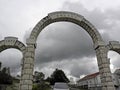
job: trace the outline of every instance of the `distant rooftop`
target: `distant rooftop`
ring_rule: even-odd
[[[99,72],[94,73],[89,75],[87,75],[79,80],[77,82],[86,80],[94,78],[98,75],[99,75]],[[119,74],[120,74],[120,68],[116,69],[114,73]]]
[[[78,81],[78,82],[81,81],[87,80],[95,77],[100,74],[98,73],[100,72],[97,72],[86,76],[79,80]]]

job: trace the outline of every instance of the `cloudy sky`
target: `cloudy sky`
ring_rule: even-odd
[[[69,11],[77,13],[81,15],[82,15],[94,25],[98,30],[101,34],[103,38],[107,45],[108,42],[113,40],[120,41],[120,35],[119,37],[120,29],[120,0],[58,0],[9,0],[0,0],[0,40],[4,40],[4,37],[11,36],[18,37],[20,41],[24,42],[25,43],[26,42],[26,38],[28,38],[33,27],[43,18],[49,13],[56,11]],[[86,31],[84,30],[80,27],[72,23],[64,22],[60,22],[58,23],[54,23],[46,27],[40,34],[37,41],[37,44],[35,60],[35,70],[41,71],[45,73],[47,77],[48,76],[53,72],[55,68],[63,69],[67,76],[71,76],[78,77],[96,72],[98,71],[97,61],[96,59],[95,52],[93,46],[92,40]],[[2,52],[1,52],[0,56],[0,60],[3,64],[3,66],[11,67],[11,71],[13,75],[18,74],[20,71],[20,65],[22,56],[21,52],[15,49],[9,49]],[[118,63],[120,59],[120,55],[115,52],[111,51],[108,54],[108,56],[111,60],[111,71],[113,72],[115,69],[120,68],[120,63]]]

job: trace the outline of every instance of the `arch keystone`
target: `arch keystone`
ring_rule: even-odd
[[[112,50],[120,54],[120,45],[119,41],[109,41],[109,44],[107,46],[108,51],[111,50]]]
[[[18,39],[19,38],[13,37],[5,37],[4,40],[4,44],[7,45],[14,45]]]
[[[120,45],[119,41],[110,41],[109,43],[109,47],[112,49],[120,49]]]

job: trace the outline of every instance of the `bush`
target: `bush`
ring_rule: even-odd
[[[45,82],[40,82],[42,83],[35,84],[33,85],[33,89],[31,90],[50,90],[51,88],[49,84]]]

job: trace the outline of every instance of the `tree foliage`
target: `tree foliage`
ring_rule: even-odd
[[[49,84],[43,81],[44,82],[33,85],[33,89],[31,90],[51,90],[51,88]]]
[[[32,90],[51,90],[51,88],[49,84],[49,83],[44,80],[45,76],[45,74],[41,72],[35,71],[34,76],[34,84]]]
[[[56,81],[57,82],[63,82],[68,83],[69,81],[69,80],[66,76],[64,72],[61,70],[57,69],[52,73],[51,77],[49,77],[45,80],[49,82],[50,82],[51,85],[54,85]]]
[[[45,76],[44,73],[36,71],[35,72],[34,76],[35,78],[35,82],[38,83],[44,80]]]
[[[6,73],[8,68],[4,67],[1,71],[0,69],[0,84],[12,84],[12,76],[11,78],[10,74]],[[0,65],[1,67],[1,63],[0,61]]]

